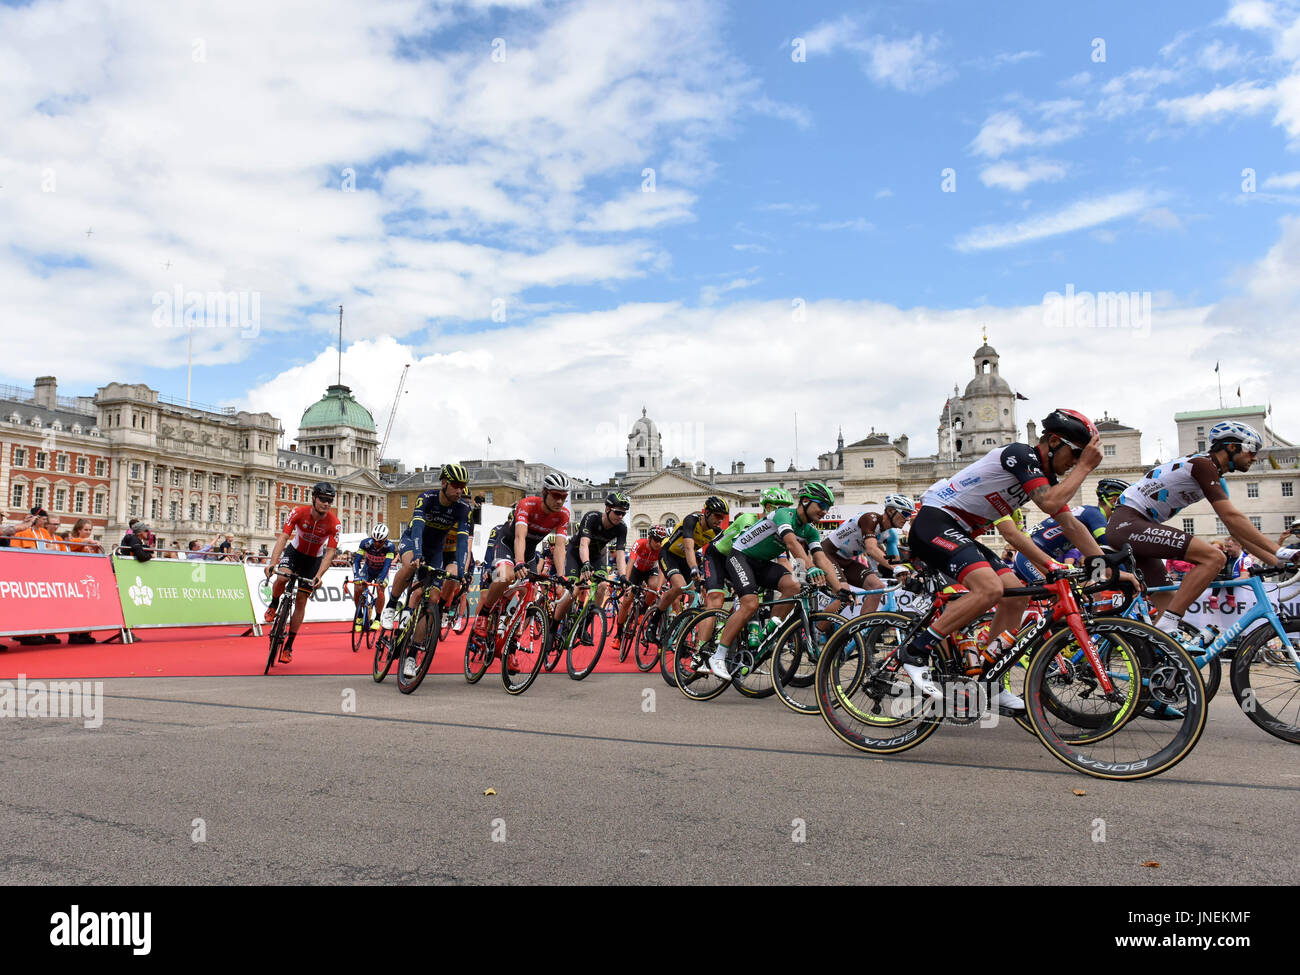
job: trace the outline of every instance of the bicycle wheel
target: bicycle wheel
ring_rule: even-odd
[[[508,631],[502,663],[502,680],[506,691],[513,695],[520,695],[529,688],[538,676],[549,649],[550,633],[547,613],[535,603],[525,609],[521,620],[515,620]]]
[[[440,613],[436,595],[421,601],[422,610],[418,608],[411,622],[411,635],[404,647],[397,675],[398,688],[402,693],[409,694],[419,687],[430,667],[441,634]],[[416,661],[416,674],[408,679],[405,675],[406,661],[413,656]]]
[[[1269,623],[1243,637],[1232,665],[1231,682],[1233,693],[1243,711],[1257,725],[1270,734],[1287,742],[1300,744],[1300,671],[1291,653],[1300,656],[1300,619],[1282,619],[1287,636],[1286,643]]]
[[[381,683],[387,675],[398,655],[393,652],[393,644],[397,634],[385,632],[377,642],[372,667],[372,678],[377,683]]]
[[[580,682],[593,672],[599,660],[604,647],[606,632],[606,620],[604,615],[591,600],[581,612],[576,628],[573,630],[566,654],[566,666],[570,677]]]
[[[633,657],[636,666],[639,672],[648,673],[658,665],[660,655],[658,643],[654,641],[653,636],[647,629],[648,614],[642,612],[635,621]]]
[[[351,637],[352,649],[354,653],[358,652],[359,648],[363,645],[364,637],[368,625],[365,619],[364,605],[357,608],[354,614],[352,632]]]
[[[1197,666],[1186,650],[1152,626],[1134,621],[1114,618],[1093,618],[1086,622],[1090,634],[1098,644],[1106,642],[1104,664],[1115,688],[1113,694],[1102,694],[1086,659],[1075,666],[1065,651],[1075,639],[1069,630],[1060,630],[1032,655],[1025,680],[1026,704],[1033,729],[1050,752],[1066,765],[1094,777],[1121,781],[1150,777],[1172,768],[1190,752],[1203,732],[1207,711],[1203,681]],[[1148,712],[1152,706],[1170,709],[1170,719],[1153,719]],[[1081,718],[1100,726],[1095,732],[1081,726]],[[1126,670],[1131,676],[1127,682],[1113,676]],[[1061,659],[1065,659],[1072,672],[1061,669]]]
[[[858,617],[842,626],[821,650],[814,681],[820,715],[834,734],[846,743],[859,750],[875,754],[891,754],[914,748],[934,733],[941,723],[942,711],[928,702],[901,668],[896,655],[913,620],[901,614],[877,613]]]
[[[463,592],[456,604],[457,614],[453,622],[452,629],[454,633],[458,635],[464,632],[468,625],[469,621],[469,602],[467,593]]]
[[[367,605],[362,632],[367,649],[373,648],[377,639],[377,632],[374,627],[375,619],[375,604],[373,600]]]
[[[729,615],[727,610],[703,610],[688,618],[676,631],[673,646],[673,662],[676,685],[686,697],[699,701],[711,700],[726,691],[731,682],[714,675],[709,666],[709,660],[717,647],[717,640]]]
[[[848,623],[846,618],[838,614],[823,612],[809,614],[813,637],[810,642],[801,618],[797,617],[776,635],[771,670],[771,679],[774,692],[782,702],[795,713],[812,716],[819,714],[815,682],[817,664],[826,645],[840,627]],[[828,628],[822,632],[823,624]]]
[[[466,640],[464,675],[468,684],[475,684],[483,677],[491,663],[493,656],[500,611],[499,607],[494,607],[487,615],[486,635],[479,637],[472,630]]]
[[[292,611],[292,605],[296,598],[296,587],[288,584],[281,596],[270,637],[270,648],[265,669],[264,675],[268,674],[282,647],[287,638],[289,622]]]
[[[741,647],[733,653],[741,667],[732,669],[732,687],[743,696],[754,699],[760,699],[772,696],[775,692],[772,679],[774,641],[770,639],[763,642],[759,648]],[[737,639],[738,643],[748,643],[743,632]]]

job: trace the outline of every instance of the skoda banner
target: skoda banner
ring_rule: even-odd
[[[240,564],[158,558],[146,562],[114,557],[114,568],[126,627],[219,625],[224,624],[250,624],[253,619],[253,609],[243,568]]]
[[[352,577],[348,567],[331,567],[326,572],[321,586],[316,589],[308,601],[303,622],[349,621],[353,618],[355,611],[351,586],[346,597],[343,592],[343,583]],[[265,564],[248,564],[242,567],[247,576],[247,583],[257,615],[260,619],[269,605],[272,582],[267,580],[265,574]]]

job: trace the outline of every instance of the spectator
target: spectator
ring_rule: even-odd
[[[218,536],[221,540],[217,547],[217,551],[222,556],[226,556],[232,551],[233,545],[233,534],[226,534],[223,536]]]
[[[15,533],[11,541],[11,547],[42,550],[63,551],[67,550],[49,530],[49,514],[44,508],[34,507],[31,511],[32,520],[24,530]]]
[[[0,547],[10,547],[11,543],[11,538],[19,531],[30,527],[33,518],[29,515],[24,517],[21,521],[15,524],[5,525],[0,525]]]
[[[198,559],[211,559],[211,555],[223,536],[217,534],[208,545],[200,547],[198,540],[192,540],[189,544],[186,558],[191,560]]]
[[[89,519],[80,517],[75,523],[68,542],[68,550],[76,552],[96,552],[101,551],[101,547],[92,536],[93,528]]]
[[[147,523],[135,521],[122,540],[121,547],[129,550],[129,554],[141,562],[149,561],[154,555],[153,550],[147,543],[152,540],[149,534]]]

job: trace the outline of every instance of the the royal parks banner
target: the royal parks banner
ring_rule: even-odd
[[[118,591],[126,627],[252,623],[253,609],[244,567],[242,564],[156,558],[143,563],[129,557],[113,559]]]

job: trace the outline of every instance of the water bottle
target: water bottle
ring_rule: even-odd
[[[756,648],[761,644],[763,637],[763,628],[758,622],[750,620],[746,625],[747,643],[752,648]]]

